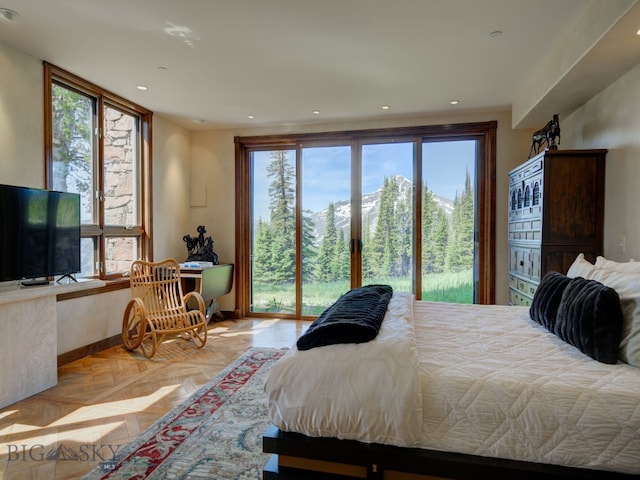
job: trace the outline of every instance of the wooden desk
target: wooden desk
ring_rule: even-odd
[[[218,318],[224,318],[218,307],[217,298],[230,292],[233,284],[233,264],[223,264],[204,267],[199,267],[183,266],[186,264],[180,264],[180,273],[182,284],[183,292],[196,291],[200,293],[205,301],[207,307],[206,312],[208,322],[214,315]]]

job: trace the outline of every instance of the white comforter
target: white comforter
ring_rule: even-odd
[[[270,370],[265,386],[268,397],[270,420],[282,430],[320,436],[423,448],[516,460],[640,474],[640,369],[622,363],[607,365],[591,359],[529,319],[526,307],[439,304],[431,302],[415,302],[410,294],[394,293],[380,333],[374,341],[364,344],[323,347],[301,352],[294,348]]]
[[[394,293],[377,337],[368,343],[334,345],[299,351],[295,346],[271,368],[264,385],[268,399],[270,420],[282,430],[302,433],[306,435],[358,440],[369,443],[381,443],[402,446],[417,446],[421,438],[422,420],[422,403],[413,322],[413,295],[406,293]]]

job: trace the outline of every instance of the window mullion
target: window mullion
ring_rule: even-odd
[[[97,146],[96,153],[96,182],[95,186],[96,190],[97,208],[96,207],[97,219],[97,223],[101,232],[98,236],[97,240],[98,244],[98,255],[99,275],[101,279],[106,279],[106,256],[105,251],[106,245],[104,233],[105,227],[105,217],[104,213],[105,195],[104,153],[105,124],[104,113],[104,96],[99,96],[97,100],[95,137]]]

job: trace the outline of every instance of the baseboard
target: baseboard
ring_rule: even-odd
[[[212,316],[210,323],[224,320],[233,320],[237,318],[234,311],[220,311],[221,316],[223,317]]]
[[[99,352],[111,347],[122,344],[122,339],[120,334],[108,338],[70,351],[57,356],[57,366],[60,367],[79,359]],[[223,319],[214,318],[212,321],[231,320],[235,319],[234,311],[222,311]]]
[[[57,366],[60,367],[79,359],[94,354],[111,347],[122,344],[122,339],[120,334],[116,335],[70,351],[57,356]]]

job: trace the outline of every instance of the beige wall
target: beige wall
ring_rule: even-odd
[[[42,81],[43,73],[41,61],[0,43],[0,183],[11,184],[40,188],[44,187],[43,137],[44,133],[43,126],[44,118]]]
[[[193,236],[197,234],[196,227],[203,224],[207,230],[206,235],[212,237],[214,241],[214,250],[218,255],[220,263],[233,263],[235,254],[235,168],[233,134],[211,131],[213,132],[192,132],[192,155],[191,188],[206,193],[206,205],[191,206],[190,211],[191,226],[188,232]],[[225,303],[220,303],[224,310],[233,310],[234,305],[233,298],[225,298]]]
[[[156,260],[167,258],[175,258],[182,262],[186,257],[186,247],[182,239],[184,235],[190,231],[190,213],[189,209],[191,173],[191,132],[179,126],[158,116],[153,117],[153,154],[152,177],[153,207],[153,253]]]
[[[631,259],[640,260],[640,91],[640,63],[638,65],[594,97],[571,115],[561,122],[562,148],[608,148],[605,188],[605,221],[604,254],[612,259],[622,261]],[[622,236],[625,240],[625,252],[620,246]]]
[[[233,261],[235,253],[235,234],[233,214],[235,206],[234,199],[234,136],[316,132],[456,123],[498,121],[497,143],[496,190],[497,200],[496,223],[496,302],[507,304],[507,233],[508,171],[527,159],[530,143],[530,131],[511,130],[511,117],[509,112],[482,112],[477,114],[453,115],[428,115],[410,118],[393,118],[381,120],[305,125],[294,127],[243,129],[220,131],[194,132],[192,136],[192,186],[208,182],[208,202],[206,207],[191,208],[191,217],[195,225],[202,220],[214,237],[216,251],[224,260]],[[230,294],[220,300],[222,310],[230,310],[234,305],[234,296]]]

